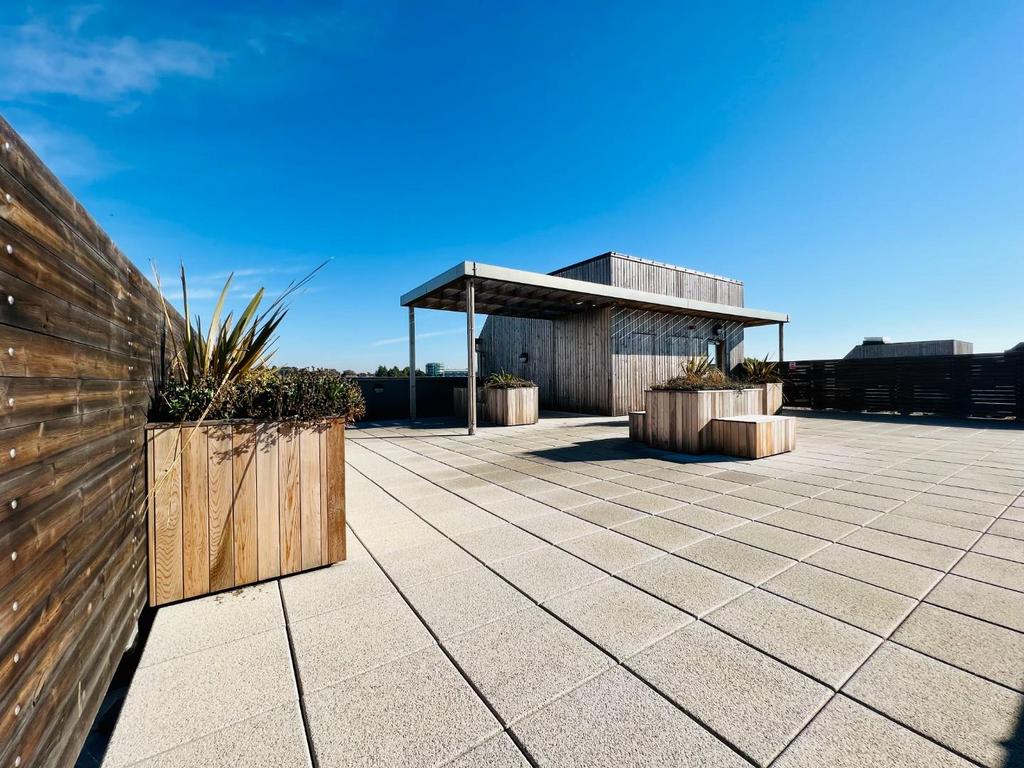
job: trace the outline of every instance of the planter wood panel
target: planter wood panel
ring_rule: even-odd
[[[465,417],[468,409],[467,397],[468,387],[456,387],[452,390],[453,396],[453,409],[455,417]],[[484,388],[479,384],[476,389],[477,403],[477,414],[478,420],[485,420],[485,412],[486,404],[484,398]]]
[[[539,419],[539,407],[538,386],[503,389],[488,387],[484,387],[484,398],[487,420],[495,424],[503,426],[528,425],[537,423]]]
[[[652,447],[693,454],[703,453],[711,449],[711,435],[708,426],[712,419],[720,417],[763,414],[765,395],[763,388],[737,390],[712,390],[692,391],[646,390],[646,414],[644,420],[645,443]]]
[[[796,421],[794,417],[766,415],[762,416],[741,416],[716,419],[712,420],[710,427],[713,450],[724,454],[756,459],[794,450],[796,442]]]
[[[149,497],[150,604],[156,606],[345,560],[344,503],[344,421],[334,420],[315,425],[224,423],[179,426],[147,425],[147,474]]]
[[[778,383],[767,383],[763,385],[764,389],[764,413],[767,415],[775,415],[779,413],[783,406],[783,386],[781,382]]]

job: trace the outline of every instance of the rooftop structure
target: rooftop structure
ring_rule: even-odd
[[[973,353],[973,342],[949,339],[945,340],[917,341],[892,342],[888,337],[865,337],[863,342],[855,346],[845,355],[845,359],[866,359],[894,357],[948,355],[967,355]]]

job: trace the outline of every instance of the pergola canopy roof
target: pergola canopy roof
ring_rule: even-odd
[[[400,297],[402,306],[462,312],[466,310],[465,293],[465,278],[475,277],[475,311],[482,314],[545,319],[554,319],[576,312],[607,306],[612,306],[714,318],[738,322],[747,327],[789,322],[789,315],[781,313],[696,300],[473,262],[462,262]]]

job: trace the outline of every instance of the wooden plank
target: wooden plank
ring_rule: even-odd
[[[345,460],[345,425],[343,420],[333,420],[327,433],[327,478],[328,484],[327,501],[328,555],[326,562],[332,563],[345,560],[347,556],[346,533]]]
[[[300,427],[298,433],[300,459],[299,463],[300,489],[301,543],[301,561],[303,569],[312,568],[322,564],[320,557],[321,549],[320,492],[319,438],[315,427]]]
[[[281,535],[281,571],[283,575],[299,572],[302,568],[300,488],[299,471],[299,441],[295,427],[290,424],[280,424],[279,429],[279,455],[280,477],[279,489],[280,493]]]
[[[210,568],[209,545],[210,530],[207,435],[207,427],[192,427],[181,429],[182,473],[183,545],[183,569],[184,597],[191,597],[208,593],[210,589]]]
[[[207,426],[208,466],[209,550],[210,590],[226,589],[235,585],[234,559],[234,520],[232,509],[234,488],[233,471],[233,442],[230,426]]]
[[[255,427],[251,425],[237,425],[232,428],[234,557],[235,586],[258,581],[258,551],[256,502]]]
[[[260,425],[256,432],[256,487],[258,562],[258,576],[261,580],[279,576],[281,572],[281,544],[278,433],[276,424]]]
[[[329,555],[330,550],[329,513],[329,498],[328,433],[331,425],[328,421],[317,427],[319,454],[320,511],[320,563],[325,564],[331,562]]]
[[[153,438],[154,456],[154,485],[157,501],[155,509],[154,540],[156,583],[156,604],[182,599],[183,594],[182,543],[181,468],[179,431],[175,429],[155,430]]]

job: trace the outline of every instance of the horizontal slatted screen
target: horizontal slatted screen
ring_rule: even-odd
[[[786,404],[790,406],[851,411],[914,413],[918,412],[952,416],[996,418],[1020,417],[1022,409],[1022,381],[1024,377],[1024,353],[1015,351],[1004,353],[885,358],[796,361],[783,363]]]
[[[0,765],[72,766],[147,598],[144,427],[154,379],[161,369],[164,314],[157,292],[1,117],[0,122],[0,463],[0,736]]]

